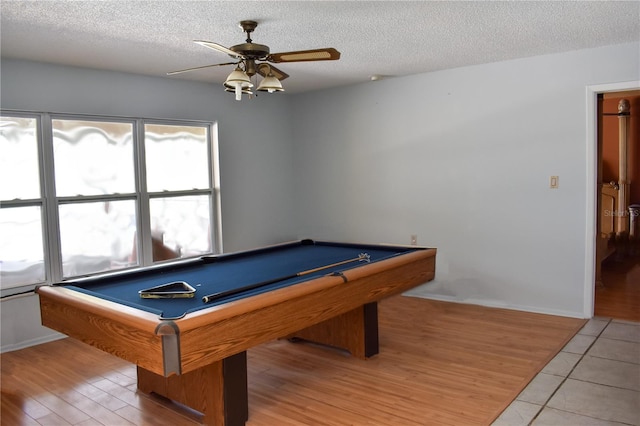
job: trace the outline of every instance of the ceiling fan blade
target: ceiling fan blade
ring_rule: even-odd
[[[289,75],[274,66],[264,63],[257,65],[257,71],[261,76],[266,77],[270,70],[274,77],[281,81],[289,77]]]
[[[209,65],[202,66],[196,67],[180,70],[169,72],[167,72],[167,75],[173,75],[197,70],[207,68],[214,67],[218,66],[233,65],[237,64],[237,62],[228,62],[230,63],[225,63]]]
[[[200,40],[194,40],[194,42],[200,45],[205,47],[210,48],[237,58],[245,58],[243,55],[219,44],[212,42]]]
[[[331,60],[338,60],[340,57],[340,52],[333,48],[325,48],[321,49],[317,49],[270,54],[267,60],[274,63],[289,62],[320,61]]]

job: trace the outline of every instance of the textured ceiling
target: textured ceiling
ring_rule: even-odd
[[[279,68],[291,76],[282,83],[289,94],[367,81],[373,75],[392,77],[470,65],[640,40],[640,2],[586,1],[511,1],[507,2],[417,1],[77,1],[2,1],[1,6],[1,55],[6,57],[128,72],[177,79],[186,79],[222,83],[233,67],[218,67],[167,77],[168,71],[231,61],[229,56],[193,43],[194,39],[209,40],[228,47],[244,42],[244,35],[237,24],[242,20],[256,20],[259,24],[252,36],[254,42],[268,45],[273,53],[327,47],[337,48],[342,54],[340,61],[279,64]]]

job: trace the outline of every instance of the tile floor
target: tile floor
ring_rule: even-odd
[[[562,350],[529,384],[491,426],[543,425],[564,426],[617,425],[640,425],[640,323],[599,318],[594,318],[589,321]]]

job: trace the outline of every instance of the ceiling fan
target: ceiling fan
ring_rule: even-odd
[[[237,61],[202,66],[169,72],[166,75],[172,75],[211,67],[231,65],[236,65],[235,69],[226,80],[224,84],[226,91],[235,92],[237,100],[241,100],[241,94],[252,94],[250,89],[254,86],[249,79],[257,73],[264,77],[257,90],[272,93],[278,91],[284,91],[280,82],[290,76],[270,63],[280,63],[336,60],[340,59],[340,52],[333,48],[326,48],[276,53],[270,53],[269,47],[265,45],[254,43],[251,38],[251,34],[259,24],[252,20],[243,20],[238,24],[247,35],[245,43],[232,46],[228,48],[217,43],[201,40],[193,40],[199,45],[219,51],[233,57]]]

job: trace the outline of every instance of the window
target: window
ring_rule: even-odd
[[[220,252],[219,187],[215,124],[199,122],[173,122],[105,117],[64,116],[53,114],[28,114],[3,112],[0,123],[0,278],[3,294],[11,294],[13,289],[60,281],[70,278],[119,269],[146,266],[165,260]]]

